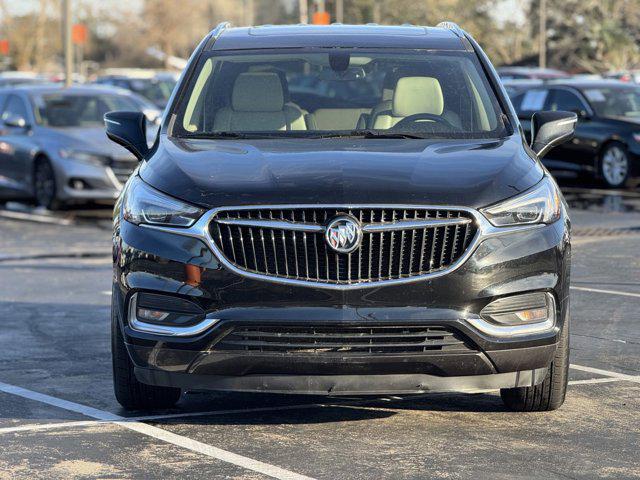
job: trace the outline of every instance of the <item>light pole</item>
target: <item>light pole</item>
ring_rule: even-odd
[[[343,23],[344,11],[344,7],[343,0],[335,0],[335,21],[338,23]]]
[[[539,68],[546,68],[547,60],[546,42],[547,32],[547,17],[546,0],[540,0],[539,9]]]
[[[308,5],[307,0],[299,0],[299,22],[303,24],[307,24],[309,22],[308,9]]]
[[[70,87],[72,84],[73,62],[73,51],[71,31],[72,27],[71,0],[63,0],[62,6],[63,8],[62,14],[63,22],[63,38],[65,65],[65,87]]]

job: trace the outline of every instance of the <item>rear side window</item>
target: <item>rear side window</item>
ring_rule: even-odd
[[[568,90],[562,89],[553,89],[551,93],[551,101],[549,105],[549,110],[558,111],[572,111],[577,112],[586,110],[586,106],[584,104],[576,94]]]
[[[520,117],[529,117],[534,113],[545,109],[549,99],[549,91],[546,89],[532,89],[517,93],[512,98],[513,105]]]

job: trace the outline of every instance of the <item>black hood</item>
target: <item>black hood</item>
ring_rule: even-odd
[[[141,170],[141,175],[146,182],[168,194],[205,207],[260,204],[446,204],[478,208],[512,196],[531,187],[541,179],[543,171],[539,164],[526,154],[520,135],[515,135],[499,141],[489,140],[338,139],[192,140],[162,138],[159,149]]]

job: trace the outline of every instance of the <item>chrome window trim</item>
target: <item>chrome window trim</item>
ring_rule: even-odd
[[[128,323],[131,329],[138,332],[160,335],[178,337],[185,337],[194,336],[204,332],[221,320],[207,316],[204,320],[194,325],[186,326],[169,326],[153,324],[141,321],[137,317],[136,313],[137,303],[137,293],[134,293],[129,300],[128,319]]]
[[[543,227],[545,224],[535,224],[507,227],[495,227],[477,210],[468,207],[441,205],[370,204],[278,204],[272,205],[228,206],[215,208],[208,211],[190,227],[171,227],[159,225],[141,224],[140,227],[196,238],[206,243],[220,263],[229,270],[239,275],[252,279],[274,283],[334,290],[350,290],[411,283],[439,277],[451,273],[459,268],[475,251],[480,244],[486,239],[511,233],[527,231]],[[271,276],[247,271],[236,266],[226,258],[217,246],[210,233],[209,224],[218,213],[228,211],[267,209],[279,210],[286,209],[312,209],[315,208],[344,209],[399,209],[448,210],[467,212],[474,217],[478,229],[466,252],[455,262],[445,269],[426,274],[396,279],[346,284],[340,284]]]

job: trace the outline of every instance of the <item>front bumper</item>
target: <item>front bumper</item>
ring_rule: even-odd
[[[123,333],[138,379],[144,383],[173,386],[190,389],[337,394],[411,393],[430,391],[474,391],[536,384],[542,381],[555,352],[560,330],[567,316],[570,255],[568,218],[564,218],[552,225],[484,239],[458,269],[446,275],[403,285],[384,285],[362,289],[334,290],[306,286],[284,285],[248,278],[226,269],[200,240],[132,225],[126,222],[117,223],[114,240],[116,292]],[[438,351],[392,354],[312,354],[221,350],[217,344],[236,325],[327,325],[338,326],[415,325],[444,327],[463,337],[471,348],[463,352]],[[137,292],[161,292],[191,299],[219,322],[201,334],[186,338],[161,336],[133,330],[126,320],[129,299]],[[555,326],[543,332],[504,338],[486,334],[474,327],[481,308],[500,296],[543,290],[553,295],[557,305]]]
[[[61,200],[68,202],[95,201],[103,201],[114,202],[122,189],[125,180],[121,173],[117,174],[111,166],[90,164],[63,158],[56,158],[53,163],[58,189],[58,195]],[[137,161],[131,161],[130,167],[132,172],[137,165]]]

